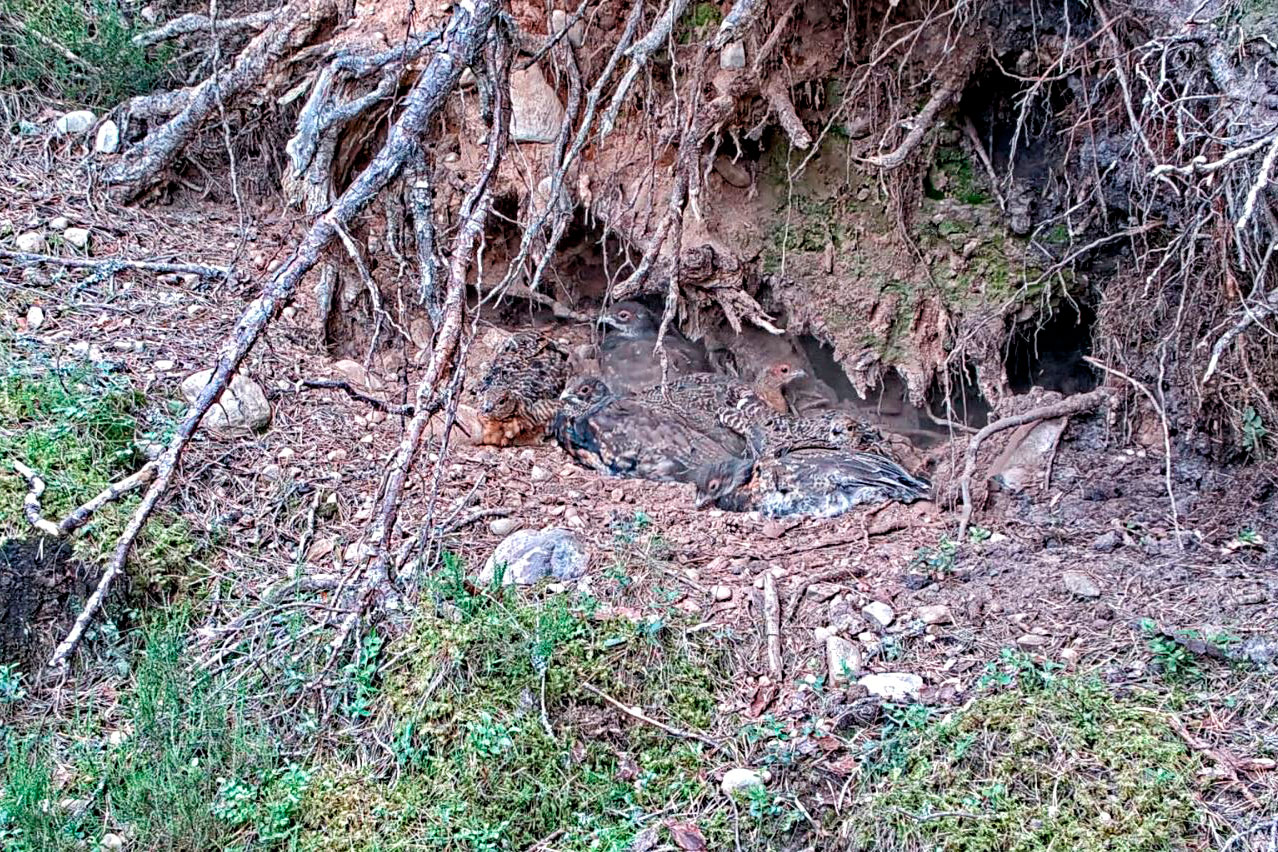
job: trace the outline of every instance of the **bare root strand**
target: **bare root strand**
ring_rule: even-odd
[[[150,46],[188,35],[208,33],[227,34],[248,30],[261,31],[278,15],[278,9],[273,8],[239,17],[212,21],[209,17],[195,13],[185,14],[171,20],[159,27],[134,36],[133,43],[140,46]]]
[[[416,408],[410,404],[395,404],[366,394],[358,390],[345,380],[326,380],[304,379],[299,383],[299,387],[305,389],[328,390],[340,390],[356,401],[362,402],[381,412],[396,416],[412,416]]]
[[[889,153],[866,159],[869,164],[888,171],[898,168],[905,164],[935,123],[937,116],[961,91],[963,81],[953,81],[944,85],[932,94],[928,102],[917,116],[911,120],[912,127],[898,147]]]
[[[23,507],[24,514],[29,524],[46,535],[55,537],[59,535],[58,525],[44,518],[41,506],[41,499],[46,488],[45,482],[35,471],[15,459],[13,463],[14,470],[28,482],[28,493],[24,496]]]
[[[172,480],[178,460],[207,410],[222,393],[251,347],[337,234],[337,227],[350,223],[401,170],[416,151],[418,138],[442,107],[449,93],[455,88],[462,70],[481,49],[498,9],[498,0],[478,0],[472,13],[458,6],[445,32],[442,48],[431,58],[405,100],[403,109],[390,130],[385,145],[330,209],[313,224],[288,262],[278,270],[261,295],[244,310],[230,338],[226,341],[211,378],[176,431],[168,447],[156,462],[156,477],[128,523],[99,582],[68,633],[50,658],[49,668],[54,671],[63,670],[118,574],[122,572],[130,551],[150,515]]]
[[[99,270],[103,276],[108,276],[123,269],[132,269],[142,271],[171,274],[194,274],[208,279],[229,278],[232,273],[232,268],[199,264],[133,260],[121,258],[104,258],[92,259],[63,257],[12,251],[0,249],[0,258],[13,261],[19,265],[50,265]]]
[[[805,150],[811,146],[813,140],[798,117],[786,86],[780,79],[774,79],[767,86],[766,93],[767,99],[779,122],[787,134],[794,147],[800,150]]]
[[[651,54],[667,41],[674,24],[682,15],[689,0],[672,0],[670,5],[645,36],[626,51],[626,55],[631,59],[631,64],[617,87],[601,122],[600,137],[605,139],[616,126],[616,122],[631,87]]]
[[[1019,414],[1002,418],[981,428],[972,438],[966,450],[964,469],[959,481],[962,499],[958,536],[959,540],[964,540],[973,510],[971,499],[971,481],[977,467],[977,456],[981,445],[988,437],[1001,431],[1044,419],[1075,415],[1093,409],[1109,399],[1110,391],[1105,388],[1099,388],[1090,392],[1069,397],[1059,402],[1035,408]]]
[[[720,748],[720,743],[701,734],[673,727],[650,717],[638,710],[624,704],[588,682],[581,683],[583,689],[599,698],[632,718],[654,727],[670,735],[680,739],[696,740],[716,749]]]

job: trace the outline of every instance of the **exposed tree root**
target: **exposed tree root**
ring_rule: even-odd
[[[143,261],[118,258],[103,258],[91,259],[54,256],[11,251],[0,249],[0,258],[11,260],[20,265],[48,265],[95,269],[106,276],[122,269],[132,269],[151,272],[178,274],[192,274],[211,279],[230,277],[232,270],[228,267],[213,266],[201,264],[173,263],[158,261]]]
[[[964,469],[959,481],[962,498],[962,507],[959,520],[958,540],[965,540],[973,509],[971,498],[971,481],[976,469],[978,452],[983,441],[995,433],[1039,420],[1074,415],[1093,409],[1109,399],[1112,393],[1106,388],[1102,387],[1087,393],[1068,397],[1056,403],[1037,407],[1022,413],[1002,418],[980,429],[971,439],[966,449]]]
[[[172,480],[178,460],[206,411],[223,392],[242,361],[267,326],[337,234],[338,227],[350,222],[405,166],[419,150],[420,137],[456,85],[464,67],[470,64],[481,48],[499,7],[496,0],[479,0],[472,14],[458,8],[445,32],[441,49],[434,54],[404,102],[404,108],[390,131],[385,146],[331,208],[314,223],[288,262],[279,269],[262,294],[244,311],[230,338],[225,343],[212,376],[177,429],[168,447],[156,462],[156,476],[128,523],[99,582],[69,632],[50,657],[49,668],[54,671],[63,670],[114,581],[122,571],[135,540]]]
[[[195,13],[184,14],[167,22],[161,26],[134,36],[133,41],[136,45],[149,46],[193,34],[215,32],[219,34],[247,31],[260,31],[270,24],[279,13],[278,9],[272,8],[238,17],[213,20],[206,16]]]

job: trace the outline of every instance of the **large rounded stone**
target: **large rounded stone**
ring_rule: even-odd
[[[498,566],[503,566],[502,584],[532,585],[547,576],[561,582],[575,581],[585,574],[589,561],[588,552],[572,532],[566,529],[550,527],[542,530],[520,530],[511,534],[499,544],[487,561],[478,579],[481,584],[491,583],[496,574]]]
[[[209,428],[235,432],[254,432],[263,430],[270,424],[271,408],[261,387],[256,382],[237,374],[231,380],[218,401],[209,408],[202,421],[203,425]],[[192,406],[213,375],[213,369],[198,372],[187,377],[180,386],[181,396]]]

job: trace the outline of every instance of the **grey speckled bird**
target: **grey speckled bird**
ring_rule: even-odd
[[[698,467],[738,457],[745,452],[744,442],[727,432],[715,435],[706,434],[675,412],[649,405],[637,398],[617,396],[604,381],[595,377],[584,377],[569,383],[562,396],[562,407],[551,420],[550,433],[563,449],[578,463],[607,475],[663,481],[687,482]]]
[[[481,426],[481,443],[501,446],[543,438],[549,420],[555,411],[568,374],[568,353],[554,341],[533,332],[519,332],[508,338],[495,353],[477,387],[478,415]]]
[[[659,318],[641,304],[627,301],[616,304],[602,319],[610,328],[600,346],[600,370],[610,389],[619,394],[635,393],[660,384],[662,376],[661,360],[654,351],[659,328]],[[669,366],[669,378],[694,373],[710,372],[710,365],[702,347],[689,341],[672,326],[667,331],[663,344]]]
[[[843,514],[858,505],[892,500],[907,503],[926,497],[930,489],[929,483],[910,474],[894,462],[876,454],[823,449],[805,449],[785,454],[780,457],[756,460],[728,459],[705,465],[692,475],[698,508],[712,503],[728,511],[758,511],[766,517],[776,518],[792,516],[833,517]]]

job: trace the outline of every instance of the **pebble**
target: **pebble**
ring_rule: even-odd
[[[1092,549],[1101,552],[1112,552],[1122,545],[1122,536],[1116,531],[1111,530],[1101,535],[1094,539],[1091,545]]]
[[[917,611],[919,620],[926,624],[941,624],[950,623],[952,619],[950,611],[948,607],[944,605],[920,606]]]
[[[825,639],[825,643],[829,683],[839,685],[850,682],[853,676],[861,670],[863,662],[860,650],[854,642],[832,634]]]
[[[205,414],[202,422],[206,427],[236,431],[260,431],[269,425],[271,417],[271,407],[260,385],[244,376],[238,374],[233,376],[217,403],[213,404]],[[190,405],[194,403],[212,377],[213,369],[207,369],[185,377],[180,386],[181,395]]]
[[[346,460],[348,455],[346,450],[342,449],[336,449],[326,453],[326,460],[329,462],[340,462]]]
[[[714,161],[714,170],[730,185],[739,188],[748,188],[751,183],[751,175],[745,166],[733,162],[730,158],[720,154]]]
[[[509,132],[512,140],[520,142],[551,143],[557,138],[564,115],[564,108],[555,89],[547,82],[541,70],[536,64],[525,69],[513,71],[510,75],[511,120]]]
[[[731,797],[739,793],[744,793],[750,789],[763,788],[764,784],[762,776],[754,770],[742,767],[736,767],[726,772],[721,782],[721,791],[726,795]]]
[[[156,371],[161,372],[167,372],[173,370],[175,367],[175,363],[171,360],[161,360],[154,362],[153,366]]]
[[[39,232],[32,231],[23,233],[16,237],[15,242],[16,247],[19,252],[30,253],[44,253],[46,246],[45,238],[43,234]]]
[[[49,228],[54,231],[61,232],[65,230],[71,224],[68,218],[64,216],[59,216],[50,220],[48,224]]]
[[[292,448],[284,447],[278,454],[279,461],[286,463],[294,458],[295,452]]]
[[[862,613],[881,629],[887,628],[895,619],[895,613],[891,606],[885,603],[878,601],[873,601],[862,608]]]
[[[733,596],[733,591],[731,587],[724,585],[715,585],[712,590],[713,599],[718,602],[725,602],[731,600]]]
[[[268,480],[277,480],[281,478],[282,474],[282,469],[280,465],[272,463],[264,466],[261,471],[261,475]]]
[[[95,139],[95,153],[114,154],[119,148],[120,138],[119,127],[113,120],[107,120],[99,127]]]
[[[550,478],[549,472],[542,467],[534,465],[531,470],[530,475],[531,482],[541,482]]]
[[[103,836],[100,842],[100,849],[114,851],[123,849],[125,845],[125,840],[121,835],[109,832],[106,832]]]
[[[67,228],[63,233],[63,237],[68,244],[79,249],[86,249],[90,240],[90,230],[83,228]]]
[[[814,636],[818,643],[824,643],[834,633],[829,626],[820,626],[815,629]]]
[[[564,10],[556,9],[551,12],[552,33],[557,35],[567,27],[570,15]],[[580,20],[572,24],[568,31],[568,41],[575,47],[581,47],[584,42],[584,29]]]
[[[33,305],[28,310],[25,317],[28,330],[34,331],[41,327],[45,320],[45,313],[41,307]]]
[[[1047,644],[1049,640],[1048,637],[1036,634],[1025,634],[1016,638],[1016,644],[1023,648],[1038,648]]]
[[[58,135],[69,135],[86,133],[96,122],[96,117],[93,112],[85,110],[77,110],[66,113],[57,119],[55,123],[55,129]]]
[[[1077,571],[1066,571],[1061,575],[1065,588],[1071,593],[1082,598],[1098,598],[1101,594],[1101,590],[1098,584],[1088,575]]]
[[[492,519],[489,524],[489,531],[496,535],[506,536],[517,530],[520,526],[520,522],[513,518],[504,517]]]
[[[923,687],[923,679],[914,673],[888,673],[872,674],[861,677],[857,682],[871,694],[889,701],[902,701],[913,698],[917,698]]]
[[[1076,664],[1082,653],[1077,648],[1067,647],[1061,651],[1060,655],[1062,660],[1066,663],[1070,665]]]

